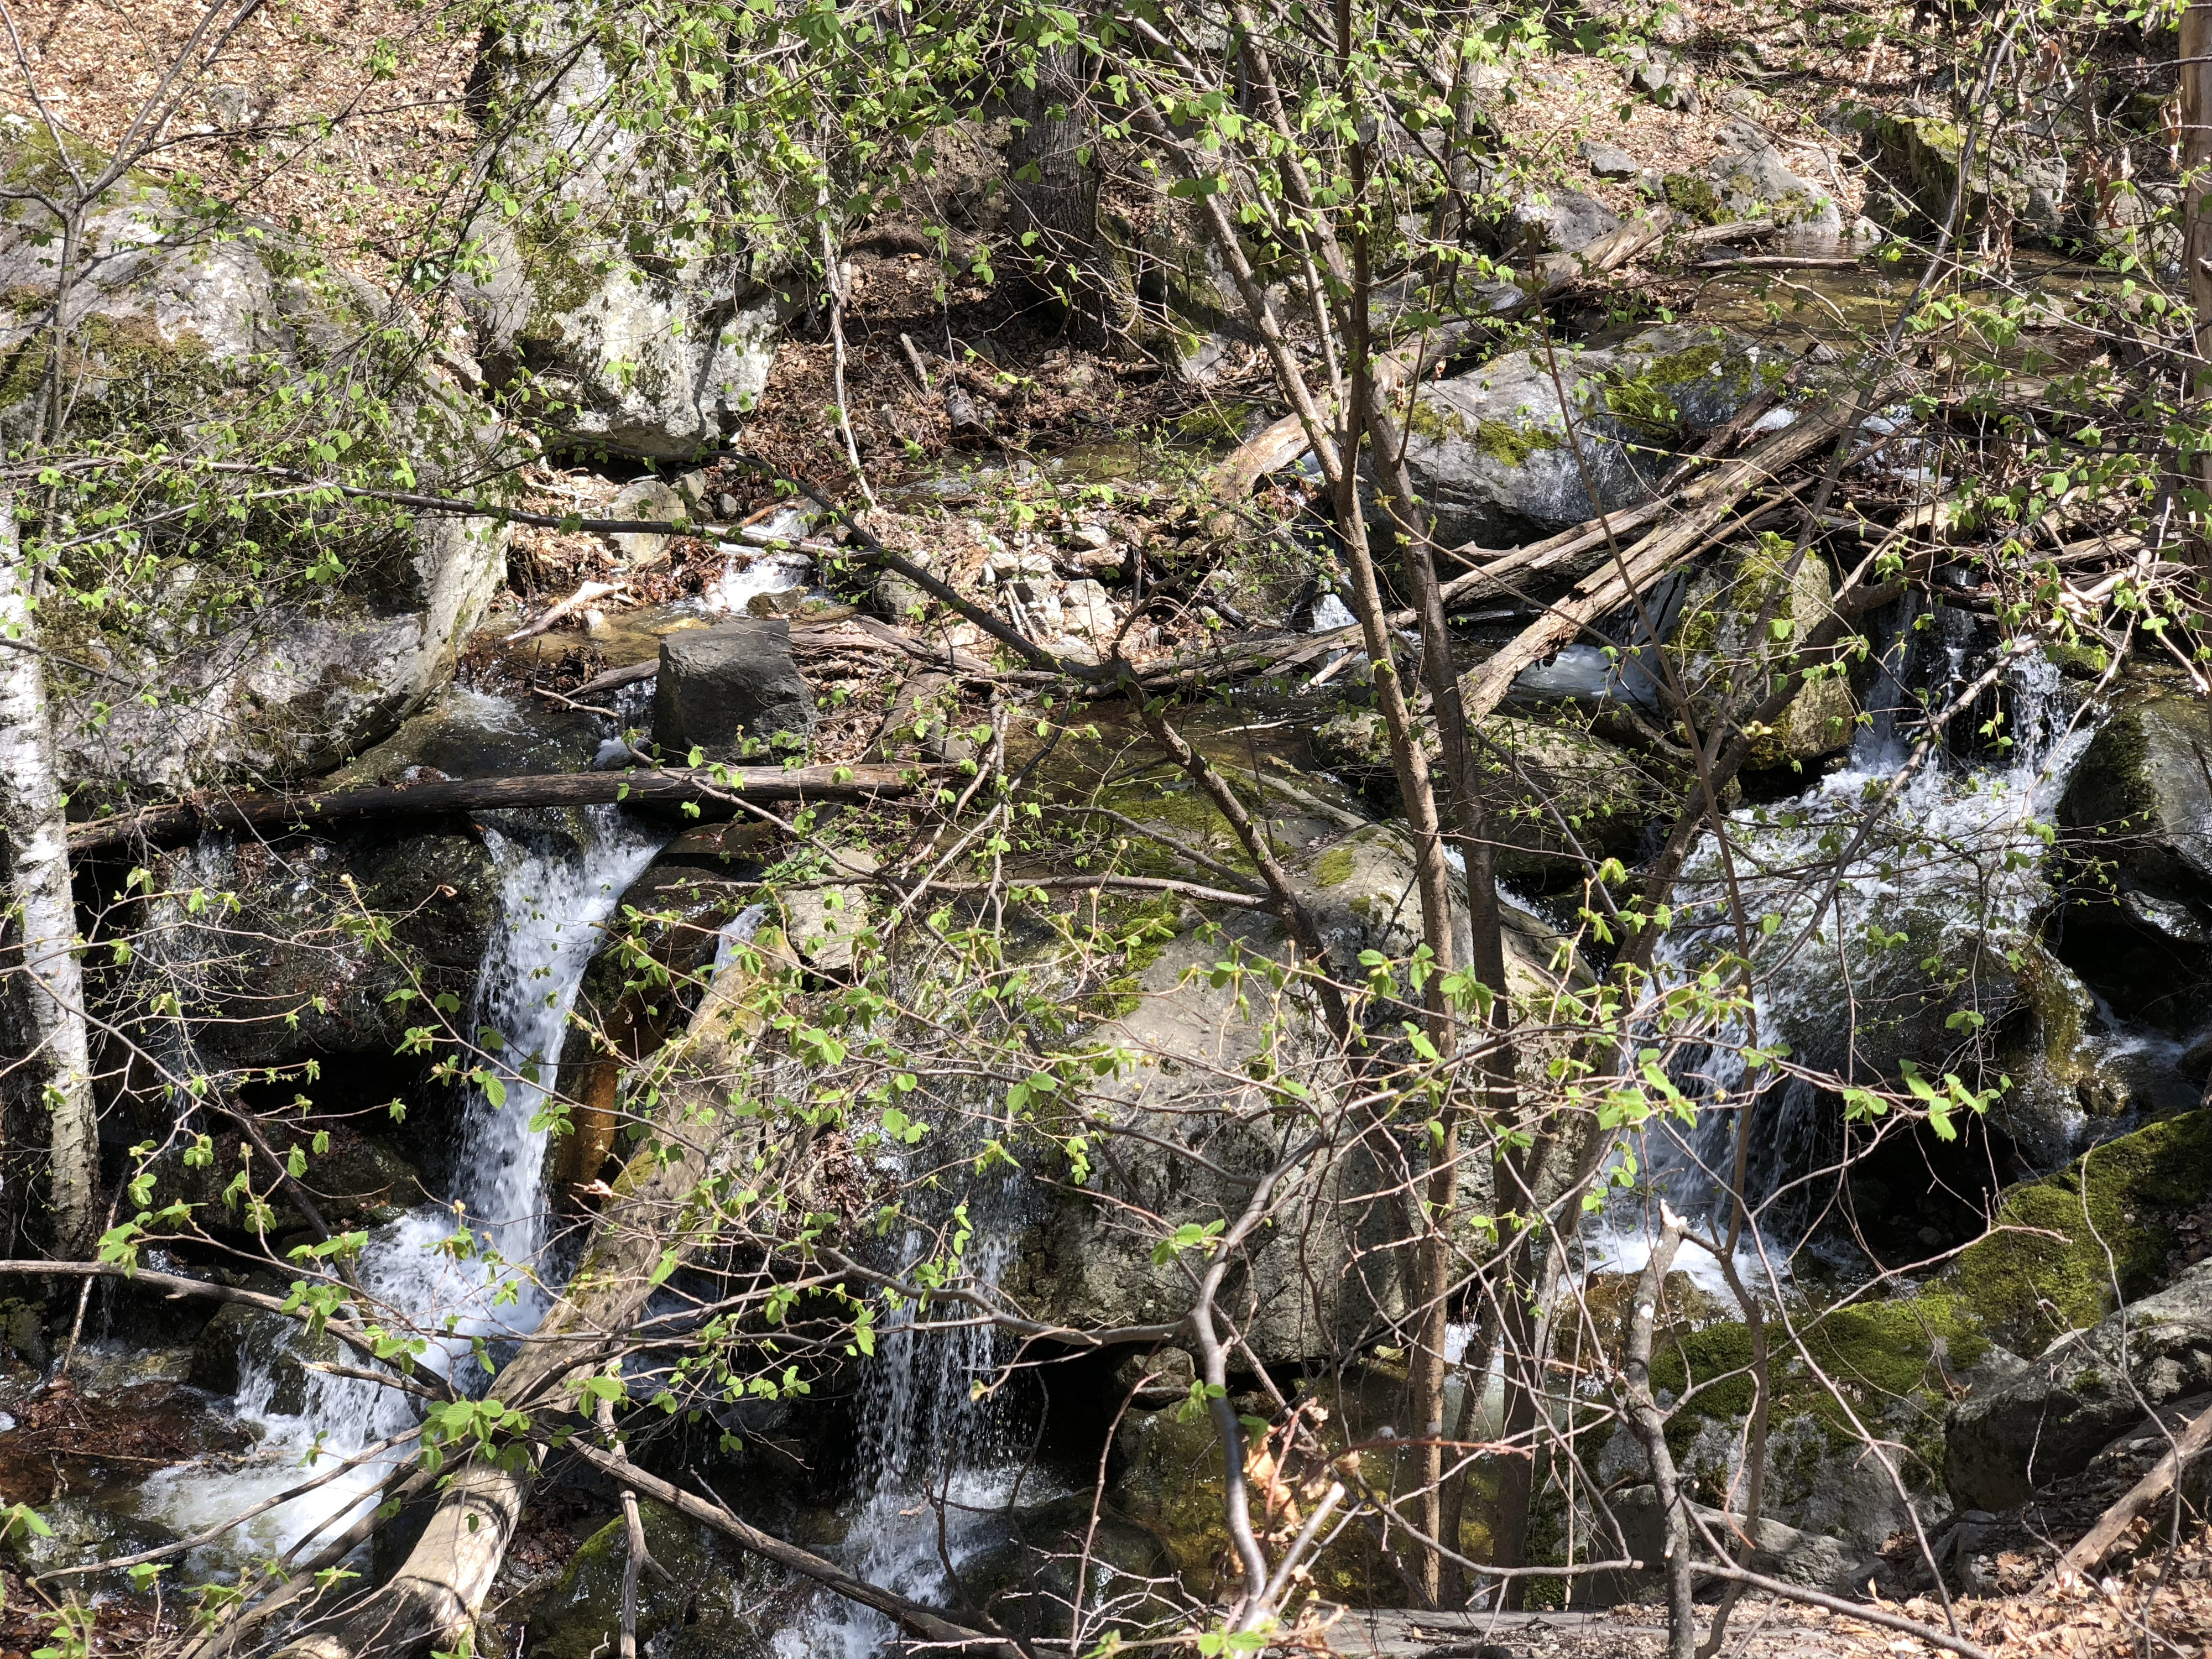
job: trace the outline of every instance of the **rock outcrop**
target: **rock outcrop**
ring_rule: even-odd
[[[2078,1473],[2103,1449],[2159,1406],[2212,1389],[2212,1261],[2192,1267],[2164,1290],[2125,1306],[2089,1330],[2061,1339],[2015,1376],[1990,1389],[1978,1389],[1953,1409],[1948,1425],[1945,1474],[1954,1499],[1963,1506],[1996,1512],[2024,1502],[2038,1486]]]
[[[1644,499],[1665,469],[1672,452],[1686,439],[1722,425],[1788,368],[1786,360],[1727,330],[1671,324],[1580,349],[1508,352],[1466,374],[1424,385],[1408,419],[1407,463],[1414,489],[1435,520],[1437,538],[1447,546],[1469,542],[1496,548],[1518,544]]]
[[[325,580],[306,581],[261,543],[288,530],[258,518],[220,542],[210,536],[137,579],[149,590],[145,610],[44,613],[64,650],[113,678],[60,683],[58,744],[71,783],[161,791],[288,776],[322,769],[386,734],[447,682],[462,641],[503,577],[507,530],[486,517],[397,516],[341,544],[315,550],[337,562]],[[346,465],[404,473],[420,491],[469,490],[501,472],[516,441],[470,393],[476,366],[415,337],[410,320],[368,285],[337,271],[273,226],[213,227],[149,176],[120,180],[87,218],[80,266],[73,272],[62,370],[71,393],[68,433],[142,449],[235,423],[269,459],[320,465],[291,452],[301,417],[347,429]],[[0,222],[0,348],[10,367],[0,386],[0,429],[16,441],[53,431],[45,390],[53,349],[46,313],[59,277],[60,238],[45,210],[21,200]],[[65,191],[60,159],[45,135],[18,125],[0,131],[0,161],[18,186]],[[341,410],[321,409],[319,387],[337,384],[366,395]],[[280,410],[272,387],[299,394]]]
[[[620,75],[597,39],[562,52],[570,30],[504,37],[483,56],[478,78],[496,119],[520,118],[523,136],[499,147],[493,167],[502,187],[471,228],[489,270],[462,289],[475,325],[477,351],[494,385],[518,398],[542,426],[564,437],[660,457],[681,458],[722,443],[760,396],[773,363],[780,304],[760,275],[764,250],[732,246],[738,198],[756,188],[725,155],[712,161],[669,153],[672,141],[625,109]]]

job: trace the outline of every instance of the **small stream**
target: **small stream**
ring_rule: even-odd
[[[548,1133],[532,1121],[555,1082],[562,1033],[585,970],[622,894],[656,854],[665,837],[638,827],[611,806],[577,813],[580,836],[550,811],[502,815],[506,828],[483,830],[501,879],[498,920],[487,946],[467,1029],[497,1033],[496,1052],[485,1066],[495,1085],[467,1090],[450,1206],[421,1206],[374,1233],[357,1269],[367,1289],[430,1341],[420,1363],[471,1389],[488,1380],[470,1355],[473,1340],[507,1341],[533,1330],[549,1303],[536,1272],[547,1241],[541,1179]],[[260,1439],[252,1456],[226,1462],[205,1460],[160,1471],[136,1495],[139,1514],[185,1534],[203,1530],[305,1481],[333,1455],[346,1459],[412,1431],[416,1413],[407,1395],[373,1382],[307,1371],[300,1409],[279,1410],[276,1355],[251,1340],[242,1346],[236,1414]],[[283,1551],[349,1524],[410,1448],[404,1443],[315,1491],[268,1511],[191,1565],[201,1572]],[[458,1250],[457,1209],[470,1237]]]

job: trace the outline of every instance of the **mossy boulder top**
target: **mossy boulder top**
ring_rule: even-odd
[[[1732,547],[1700,571],[1691,584],[1675,632],[1668,645],[1700,731],[1710,731],[1725,714],[1743,719],[1796,665],[1792,652],[1832,613],[1832,586],[1827,566],[1816,551],[1794,560],[1788,546],[1752,542]],[[1801,763],[1848,747],[1856,729],[1857,708],[1848,678],[1838,667],[1812,677],[1771,724],[1756,732],[1746,764],[1753,770]]]
[[[1614,343],[1508,352],[1469,373],[1424,386],[1409,416],[1407,459],[1412,483],[1443,544],[1509,547],[1633,504],[1648,495],[1682,441],[1723,424],[1789,368],[1787,357],[1729,330],[1678,324],[1644,330]]]

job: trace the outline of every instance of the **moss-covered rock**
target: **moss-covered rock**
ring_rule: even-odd
[[[2066,178],[2063,165],[2029,158],[2014,149],[1992,149],[1984,133],[1970,162],[1966,156],[1966,134],[1957,125],[1938,117],[1864,111],[1852,118],[1867,137],[1878,171],[1897,203],[1927,225],[1944,223],[1965,173],[1966,193],[1960,232],[1969,234],[1995,222],[2054,238],[2064,230]]]
[[[1676,628],[1666,647],[1687,691],[1700,730],[1708,730],[1728,710],[1741,717],[1762,701],[1777,678],[1791,667],[1793,648],[1832,614],[1832,584],[1826,564],[1810,551],[1790,571],[1789,545],[1762,541],[1730,549],[1693,580]],[[1846,672],[1839,667],[1820,670],[1771,725],[1757,732],[1747,764],[1754,769],[1806,762],[1848,746],[1856,730],[1857,711]]]
[[[2205,760],[2212,752],[2212,706],[2181,688],[2140,680],[2130,686],[2071,775],[2059,814],[2080,856],[2110,861],[2126,889],[2188,904],[2196,910],[2197,932],[2212,911],[2212,772]]]
[[[648,1553],[669,1574],[665,1580],[647,1571],[640,1576],[637,1631],[640,1649],[673,1659],[739,1659],[767,1652],[769,1632],[755,1619],[766,1579],[759,1565],[723,1544],[716,1534],[664,1505],[645,1498],[639,1504]],[[617,1515],[585,1540],[550,1587],[535,1597],[525,1631],[522,1651],[528,1659],[602,1659],[617,1645],[621,1625],[621,1588],[629,1547],[625,1523]]]
[[[1633,503],[1649,492],[1673,449],[1687,438],[1723,423],[1752,397],[1787,370],[1788,362],[1728,330],[1672,324],[1573,349],[1508,352],[1462,375],[1424,384],[1407,420],[1407,465],[1415,490],[1443,542],[1507,547]]]
[[[2066,1333],[2094,1325],[2122,1304],[2148,1293],[2166,1276],[2178,1240],[2173,1224],[2212,1195],[2212,1112],[2198,1111],[2167,1119],[2100,1145],[2055,1175],[2006,1189],[1990,1235],[1968,1248],[1948,1273],[1957,1295],[1998,1342],[2021,1353],[2034,1354]]]
[[[1577,847],[1591,858],[1632,856],[1662,797],[1663,781],[1650,776],[1634,756],[1567,721],[1494,714],[1480,723],[1478,761],[1500,874],[1518,875],[1581,869]],[[1332,717],[1316,730],[1312,742],[1316,761],[1364,789],[1386,811],[1398,810],[1396,778],[1382,717],[1373,711],[1349,710]],[[1437,755],[1432,737],[1425,744],[1433,763]]]
[[[2036,1487],[2079,1472],[2104,1448],[2154,1410],[2212,1388],[2212,1262],[2188,1269],[2164,1290],[2136,1301],[2089,1329],[2063,1338],[2003,1382],[1973,1391],[1953,1410],[1948,1425],[1946,1474],[1954,1498],[1962,1506],[2000,1511],[2024,1501]]]

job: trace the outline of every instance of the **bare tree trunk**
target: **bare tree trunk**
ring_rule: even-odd
[[[717,976],[694,1018],[646,1140],[621,1177],[564,1295],[491,1385],[488,1397],[535,1415],[574,1411],[583,1382],[617,1349],[661,1278],[665,1251],[682,1255],[695,1245],[699,1220],[691,1203],[714,1158],[724,1118],[719,1104],[744,1071],[762,1022],[744,999],[758,978],[760,955],[740,952]],[[366,1659],[414,1653],[429,1643],[451,1651],[471,1632],[519,1522],[537,1471],[536,1457],[518,1443],[496,1456],[477,1455],[452,1477],[425,1531],[391,1581],[323,1630],[305,1632],[282,1650],[277,1659]],[[776,940],[764,933],[760,948],[774,949]]]
[[[2181,159],[2186,227],[2185,263],[2196,321],[2193,337],[2197,362],[2196,382],[2200,406],[2212,400],[2212,205],[2204,199],[2212,185],[2212,0],[2193,0],[2182,10],[2178,44],[2181,133]],[[2212,523],[2200,519],[2197,543],[2199,568],[2212,577]],[[2198,454],[2197,485],[2212,496],[2212,447]]]
[[[0,496],[0,831],[9,862],[9,900],[20,944],[31,1036],[43,1074],[45,1100],[51,1115],[50,1163],[55,1254],[61,1258],[88,1257],[98,1237],[98,1145],[65,817],[32,596],[31,570],[22,555],[12,497]]]

